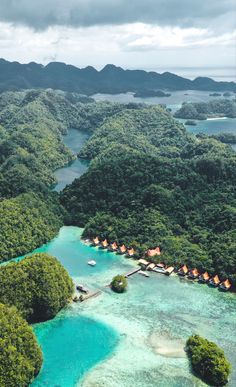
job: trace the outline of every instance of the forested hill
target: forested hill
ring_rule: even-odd
[[[217,82],[209,78],[203,77],[199,77],[192,81],[168,72],[161,74],[154,72],[148,72],[141,70],[125,70],[119,67],[112,65],[106,65],[100,72],[91,66],[81,69],[71,65],[67,65],[64,63],[52,62],[45,66],[33,62],[26,64],[21,64],[17,62],[9,62],[0,58],[0,91],[39,88],[50,88],[73,92],[83,93],[89,95],[96,93],[109,93],[113,94],[125,92],[149,92],[161,89],[168,90],[197,90],[220,91],[236,91],[236,83],[232,82]]]
[[[31,251],[54,237],[63,224],[65,211],[58,201],[58,194],[50,190],[55,182],[54,171],[72,160],[75,156],[64,145],[62,135],[71,127],[86,131],[91,133],[109,117],[125,109],[139,108],[139,105],[131,105],[113,104],[104,102],[96,103],[90,98],[71,93],[47,89],[49,90],[33,90],[18,92],[5,92],[0,95],[0,231],[0,262]]]
[[[92,159],[88,172],[64,189],[61,195],[61,202],[69,212],[68,223],[85,227],[84,236],[91,237],[95,235],[132,246],[141,254],[148,248],[160,245],[162,252],[162,260],[167,263],[178,265],[186,263],[192,267],[197,267],[201,270],[208,270],[211,274],[218,273],[222,279],[228,277],[236,284],[236,230],[236,155],[230,147],[212,138],[197,138],[187,133],[183,126],[175,121],[168,112],[159,107],[146,107],[137,109],[125,109],[106,119],[95,132],[79,155]]]

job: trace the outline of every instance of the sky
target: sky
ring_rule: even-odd
[[[102,68],[106,63],[112,63],[126,68],[163,69],[183,67],[220,67],[227,68],[236,66],[236,6],[235,0],[64,0],[0,0],[0,57],[25,63],[32,61],[45,64],[51,61],[61,61],[81,67],[92,65],[98,69]]]

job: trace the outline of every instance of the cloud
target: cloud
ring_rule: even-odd
[[[234,23],[235,9],[235,0],[127,0],[40,0],[0,0],[0,20],[17,24],[24,25],[38,29],[46,29],[51,26],[60,26],[83,27],[102,25],[115,25],[139,22],[150,24],[157,24],[161,26],[196,27],[202,26],[202,28],[212,25],[212,28],[219,28],[230,29]]]

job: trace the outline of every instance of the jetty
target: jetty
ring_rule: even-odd
[[[136,268],[129,272],[124,275],[126,277],[124,278],[129,278],[130,277],[136,273],[137,273],[141,270],[140,266],[139,268]]]
[[[91,298],[97,297],[98,295],[102,294],[102,291],[100,290],[96,290],[98,291],[92,292],[90,293],[85,295],[81,295],[79,298],[79,301],[82,302]]]

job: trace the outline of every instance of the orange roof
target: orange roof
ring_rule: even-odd
[[[134,253],[134,249],[132,248],[130,249],[128,249],[128,253],[129,255],[133,255]]]
[[[154,249],[149,249],[147,252],[148,256],[151,257],[156,255],[160,255],[161,254],[160,249],[161,248],[157,247]]]
[[[202,278],[205,280],[208,280],[210,277],[208,273],[209,272],[205,272],[202,274]]]
[[[99,238],[97,237],[95,238],[93,238],[93,242],[97,244],[98,242],[99,244]]]
[[[192,275],[197,276],[199,275],[199,273],[197,269],[195,268],[190,271]]]
[[[101,242],[102,246],[105,246],[103,247],[108,246],[108,242],[106,238],[105,240]]]
[[[229,289],[231,286],[231,284],[229,280],[227,279],[220,284],[222,285],[226,288]]]
[[[186,274],[188,271],[188,267],[185,265],[184,265],[178,270]]]
[[[158,263],[155,265],[161,268],[164,268],[165,266],[165,264],[163,263]]]
[[[212,281],[216,284],[220,283],[220,279],[219,279],[218,275],[215,275],[212,279]]]
[[[126,250],[126,249],[125,245],[121,245],[123,246],[120,246],[120,250],[121,252],[125,252]]]
[[[111,244],[112,249],[117,249],[117,247],[118,247],[116,242],[115,242]]]
[[[171,266],[166,268],[166,272],[171,273],[172,273],[173,270],[174,272],[174,268],[175,267]]]

